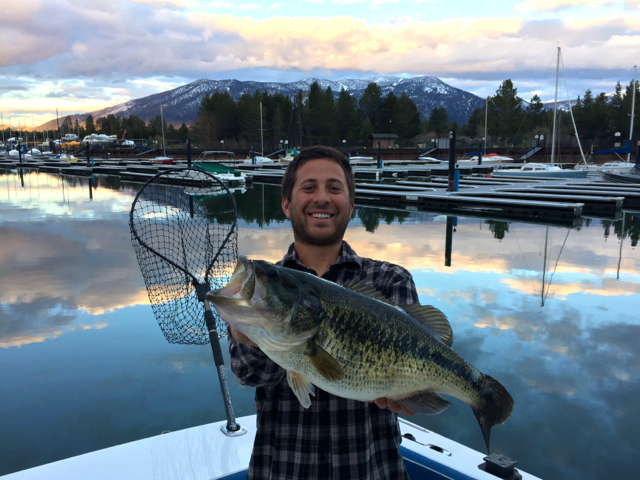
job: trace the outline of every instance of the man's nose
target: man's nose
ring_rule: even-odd
[[[325,188],[320,188],[316,191],[316,195],[314,200],[318,203],[323,204],[329,203],[330,199],[328,192]]]

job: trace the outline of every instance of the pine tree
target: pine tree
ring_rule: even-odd
[[[419,112],[416,105],[410,97],[404,91],[395,104],[394,108],[392,125],[395,125],[395,133],[398,134],[401,145],[404,146],[408,140],[420,134],[422,129],[422,123]]]
[[[337,128],[335,106],[333,98],[333,92],[329,86],[324,92],[317,81],[310,86],[308,101],[308,120],[310,136],[313,144],[320,143],[335,143],[335,137],[337,134]]]
[[[351,133],[351,138],[357,137],[359,130],[359,126],[357,112],[357,101],[350,93],[343,88],[339,94],[336,106],[337,128],[340,141],[341,140],[349,140],[350,131]]]
[[[397,126],[395,123],[395,110],[398,98],[391,90],[382,100],[380,110],[380,114],[379,133],[397,133]]]
[[[384,133],[380,131],[382,117],[381,113],[382,105],[382,95],[380,87],[374,82],[368,84],[359,101],[359,114],[361,121],[364,121],[367,117],[372,125],[375,132]]]
[[[86,134],[89,135],[96,133],[96,129],[92,115],[89,115],[86,120],[85,122],[85,126]]]
[[[438,137],[442,137],[446,134],[450,127],[447,110],[443,107],[435,107],[430,116],[427,127],[429,131],[435,132]]]
[[[521,129],[523,116],[522,103],[522,99],[517,96],[517,90],[510,79],[506,79],[501,85],[494,96],[490,98],[489,103],[492,108],[490,108],[493,118],[493,134],[504,139],[505,145],[516,143],[515,135]],[[492,122],[488,122],[491,128]]]
[[[544,105],[538,95],[534,95],[530,101],[527,118],[527,126],[529,131],[533,131],[537,128],[542,127],[545,123],[545,114]]]
[[[463,127],[463,134],[473,139],[484,136],[484,109],[476,108],[467,122]]]

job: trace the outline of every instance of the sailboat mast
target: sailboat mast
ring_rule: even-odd
[[[261,139],[261,156],[264,157],[264,153],[263,136],[263,132],[262,113],[262,102],[260,102],[260,129],[261,135],[260,133]]]
[[[487,131],[488,111],[488,105],[489,97],[486,97],[485,108],[485,120],[484,149],[484,153],[486,156],[487,140]]]
[[[633,129],[634,125],[635,107],[635,102],[637,86],[636,78],[637,70],[637,65],[634,65],[634,80],[633,84],[632,107],[631,115],[630,136],[631,146],[633,145]],[[627,162],[630,162],[631,148],[630,148],[629,152],[627,156]]]
[[[2,113],[0,113],[0,120],[2,124],[2,138],[3,148],[6,147],[5,136],[5,132]]]
[[[164,130],[163,109],[163,107],[161,104],[161,123],[162,139],[163,153],[163,157],[166,157],[165,141]]]
[[[556,140],[556,132],[557,110],[558,86],[559,75],[560,55],[561,48],[557,47],[558,51],[557,58],[557,67],[556,76],[555,95],[554,107],[553,124],[552,143],[551,158],[551,165],[554,165],[555,148]]]

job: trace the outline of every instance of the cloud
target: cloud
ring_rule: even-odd
[[[215,8],[233,9],[244,10],[254,10],[262,8],[262,6],[258,4],[252,3],[245,4],[241,3],[240,4],[236,4],[229,2],[221,1],[217,0],[210,3],[209,6]],[[270,10],[277,7],[281,5],[275,4],[268,8]]]
[[[528,11],[532,10],[543,11],[555,11],[569,8],[586,6],[587,7],[591,7],[608,6],[617,3],[618,0],[528,0],[520,4],[515,5],[514,9],[517,11]]]
[[[188,0],[130,0],[134,3],[146,5],[158,8],[172,8],[183,9],[187,7],[192,3]]]

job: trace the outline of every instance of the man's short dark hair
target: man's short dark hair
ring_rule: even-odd
[[[297,170],[308,161],[320,159],[327,159],[335,162],[339,164],[344,172],[349,192],[350,201],[355,199],[355,180],[351,166],[346,156],[341,152],[334,148],[326,146],[315,146],[303,149],[292,161],[288,166],[282,180],[281,187],[281,196],[291,202],[292,192],[297,176]]]

